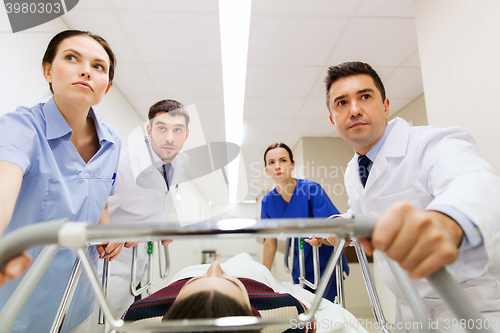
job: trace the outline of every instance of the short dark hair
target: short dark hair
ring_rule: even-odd
[[[163,320],[186,319],[216,318],[234,316],[253,316],[251,308],[240,302],[230,296],[214,290],[204,290],[181,299],[176,299],[163,318]],[[255,333],[260,332],[257,330],[232,330],[223,332],[251,332]]]
[[[152,124],[152,120],[156,117],[158,113],[164,112],[168,113],[173,116],[178,115],[183,115],[185,119],[186,123],[186,127],[188,127],[190,119],[189,113],[186,107],[180,102],[170,99],[166,99],[157,102],[149,108],[148,118],[150,121],[151,126]]]
[[[291,162],[294,163],[293,157],[293,153],[292,151],[286,144],[282,143],[274,143],[267,147],[267,148],[264,153],[264,165],[267,165],[266,157],[268,152],[273,149],[278,148],[283,148],[288,152],[289,156]]]
[[[331,112],[329,103],[330,99],[330,91],[331,85],[341,78],[347,77],[355,75],[364,74],[371,76],[373,80],[375,85],[381,94],[382,99],[385,103],[386,95],[384,86],[378,74],[369,64],[361,62],[346,62],[338,65],[329,67],[327,73],[327,75],[324,81],[326,90],[326,101],[328,109]]]
[[[116,65],[116,57],[109,44],[105,39],[98,35],[92,33],[88,31],[74,30],[66,30],[57,34],[53,37],[49,43],[45,52],[42,60],[42,64],[49,63],[51,65],[57,53],[59,45],[66,39],[75,36],[79,36],[81,35],[91,37],[101,45],[107,53],[110,60],[110,64],[108,72],[109,83],[112,83],[114,76],[114,69]],[[49,83],[50,90],[53,94],[52,84]]]

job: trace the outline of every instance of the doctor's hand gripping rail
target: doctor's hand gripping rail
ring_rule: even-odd
[[[350,220],[337,219],[333,220],[321,219],[280,219],[261,221],[257,220],[239,219],[224,220],[216,222],[203,222],[180,228],[174,228],[166,226],[150,226],[142,224],[133,226],[91,225],[83,223],[58,221],[33,224],[12,232],[4,237],[0,245],[0,271],[4,270],[7,262],[27,249],[47,244],[57,244],[61,246],[75,249],[95,294],[110,324],[124,332],[208,331],[237,329],[260,329],[270,325],[289,324],[291,319],[306,322],[311,321],[330,282],[330,278],[348,237],[369,237],[376,221],[375,217],[357,216]],[[214,319],[175,320],[158,323],[128,323],[114,318],[97,281],[93,268],[84,249],[87,243],[133,240],[158,240],[178,238],[204,237],[208,236],[222,238],[247,237],[303,237],[307,234],[322,238],[336,233],[340,240],[327,265],[317,290],[317,295],[309,311],[298,316],[279,318],[229,317]],[[483,319],[476,309],[470,306],[471,302],[456,282],[443,267],[428,279],[435,289],[442,297],[458,318],[475,321]],[[409,278],[396,264],[390,266],[408,301],[416,318],[421,320],[425,332],[426,321],[430,317],[425,312],[425,307]],[[0,332],[9,332],[15,318],[29,297],[25,288],[17,288],[15,294],[21,289],[22,297],[11,297],[0,313]],[[38,258],[21,283],[25,286],[31,284],[36,285],[37,281],[28,281],[28,277],[34,275],[42,275],[48,264],[39,264],[43,269],[34,269]],[[48,247],[48,256],[42,256],[51,259],[59,246]],[[479,329],[469,329],[468,332],[479,332]],[[490,330],[484,330],[480,332],[493,332]]]

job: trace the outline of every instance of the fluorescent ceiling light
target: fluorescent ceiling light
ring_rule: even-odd
[[[224,100],[226,141],[235,143],[241,145],[242,136],[246,73],[251,9],[251,0],[219,0],[219,14],[220,26]],[[228,167],[229,191],[230,204],[236,202],[239,166],[239,158],[236,158]]]

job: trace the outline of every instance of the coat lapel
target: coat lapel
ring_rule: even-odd
[[[137,176],[136,181],[137,186],[147,189],[166,189],[166,184],[162,174],[160,172],[155,165],[151,165],[145,169]]]
[[[189,166],[189,156],[185,153],[181,151],[177,155],[173,160],[172,163],[173,171],[172,180],[168,183],[172,185],[170,189],[176,188],[185,172]]]
[[[402,157],[406,155],[407,146],[409,131],[409,124],[404,120],[400,118],[397,118],[392,121],[396,123],[387,137],[383,146],[377,156],[372,166],[365,188],[365,193],[378,183],[385,174],[389,163],[388,159],[393,158]],[[357,164],[356,169],[357,171]]]

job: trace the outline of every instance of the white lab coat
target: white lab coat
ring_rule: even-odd
[[[162,174],[158,169],[163,163],[150,147],[146,136],[145,141],[124,151],[120,159],[116,181],[114,195],[109,198],[108,205],[111,224],[144,223],[151,224],[178,223],[175,212],[176,194],[179,186],[179,182],[189,164],[189,156],[181,151],[172,161],[172,171],[169,180],[170,187],[168,191]],[[110,274],[108,282],[108,300],[115,316],[121,317],[125,310],[133,303],[134,299],[130,292],[130,281],[132,253],[132,249],[125,248],[109,265]],[[140,243],[137,248],[138,253],[136,281],[145,285],[147,276],[147,256],[146,243]]]
[[[500,179],[493,174],[492,167],[486,162],[478,157],[475,141],[464,129],[456,128],[410,127],[408,123],[402,119],[396,117],[395,124],[373,164],[365,188],[360,183],[356,157],[349,162],[345,177],[345,182],[350,210],[344,217],[354,214],[379,214],[397,201],[405,201],[423,209],[431,209],[439,205],[451,206],[465,214],[479,227],[484,239],[484,246],[471,250],[461,251],[459,259],[447,268],[460,283],[477,308],[500,326],[500,224],[497,220],[500,216]],[[446,321],[454,318],[435,292],[425,279],[413,281],[435,320]],[[375,258],[380,267],[383,279],[397,298],[399,320],[406,322],[414,322],[412,314],[381,253],[376,251]],[[444,325],[440,326],[441,332],[462,332],[458,329],[446,330]]]

